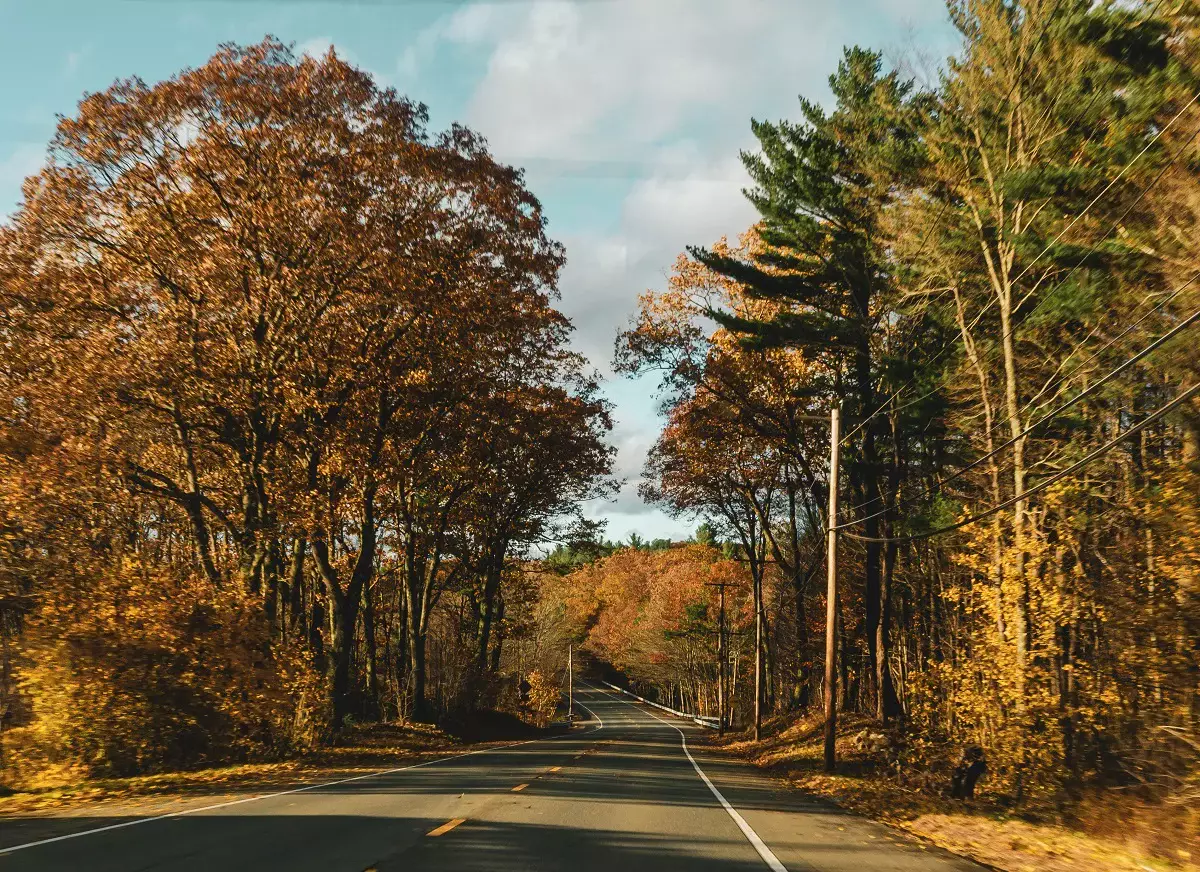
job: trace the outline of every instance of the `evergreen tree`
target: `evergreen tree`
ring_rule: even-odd
[[[748,345],[763,348],[786,346],[800,349],[814,360],[823,358],[845,379],[836,387],[851,422],[864,421],[847,453],[849,480],[856,499],[872,514],[881,509],[881,418],[871,416],[880,404],[878,341],[885,301],[893,295],[894,283],[886,258],[881,218],[893,195],[895,177],[917,164],[921,147],[911,128],[913,87],[894,72],[883,74],[881,54],[858,47],[847,49],[830,84],[837,105],[829,114],[813,101],[801,98],[802,122],[752,122],[762,154],[743,153],[743,161],[756,186],[746,194],[761,216],[760,232],[767,248],[749,260],[721,256],[705,249],[691,248],[692,256],[711,269],[744,285],[751,296],[784,306],[770,321],[756,321],[717,311],[712,314],[725,327],[743,334]],[[879,716],[885,720],[902,712],[888,669],[888,608],[880,544],[868,542],[865,564],[865,610],[867,642],[877,681]],[[879,537],[880,520],[873,516],[863,528],[867,537]]]

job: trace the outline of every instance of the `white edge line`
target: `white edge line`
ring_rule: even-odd
[[[587,711],[598,723],[596,730],[603,729],[604,723],[602,719],[594,712],[589,708],[576,700],[575,704]]]
[[[683,751],[698,775],[737,825],[743,834],[755,849],[760,857],[773,872],[787,872],[786,868],[739,813],[727,800],[700,767],[688,748],[685,733],[676,725],[659,717],[652,712],[646,710],[645,714],[674,729],[680,734]],[[633,704],[617,697],[623,703],[633,706]]]
[[[263,794],[191,809],[123,822],[12,846],[0,848],[0,856],[31,848],[149,823],[250,803],[397,773],[468,756],[503,751],[532,743],[552,741],[563,736],[532,739],[492,748],[478,749],[406,766],[389,769],[267,794]],[[597,729],[604,727],[601,720]]]

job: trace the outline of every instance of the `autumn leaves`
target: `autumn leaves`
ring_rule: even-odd
[[[114,691],[114,674],[148,669],[131,651],[188,651],[172,665],[157,664],[151,695],[180,693],[253,732],[258,709],[301,708],[248,742],[260,749],[304,741],[353,717],[405,714],[426,717],[452,703],[474,705],[486,692],[502,614],[500,578],[508,557],[549,533],[608,471],[608,415],[579,359],[565,348],[569,324],[552,306],[563,250],[545,237],[539,205],[515,171],[493,161],[479,137],[459,127],[433,137],[425,130],[425,111],[336,58],[295,58],[287,47],[269,40],[250,48],[225,47],[206,64],[152,87],[132,79],[83,100],[77,116],[62,120],[46,169],[26,183],[24,203],[0,236],[3,353],[3,586],[18,605],[25,662],[34,673],[54,659],[75,691],[60,699],[67,721],[91,711],[87,765],[103,769],[155,719],[105,734],[139,690]],[[426,647],[430,633],[442,633],[433,608],[448,589],[469,601],[475,617],[462,628],[463,690],[439,687],[437,701],[428,698]],[[162,629],[158,612],[100,609],[95,598],[147,595],[129,577],[155,578],[182,619]],[[169,737],[189,760],[221,754],[224,742],[197,717]],[[212,676],[243,672],[261,688],[240,712]],[[37,752],[82,761],[84,751],[69,728]],[[13,725],[34,722],[30,697],[8,686]],[[235,615],[242,635],[205,646]]]
[[[908,726],[916,768],[931,763],[948,740],[987,746],[993,787],[1019,799],[1107,776],[1119,765],[1147,783],[1166,783],[1165,765],[1146,762],[1139,749],[1162,729],[1194,731],[1197,621],[1195,530],[1198,448],[1195,341],[1183,338],[1196,315],[1195,10],[1186,5],[971,1],[950,6],[963,48],[938,77],[912,80],[888,69],[880,53],[850,47],[831,78],[828,105],[801,99],[799,121],[754,122],[757,150],[744,156],[760,221],[737,243],[690,249],[663,293],[647,295],[619,347],[618,363],[631,372],[659,374],[670,416],[648,463],[646,495],[673,511],[711,519],[765,592],[755,602],[769,629],[761,664],[767,708],[801,708],[813,701],[825,602],[813,579],[823,563],[822,533],[834,522],[844,531],[842,604],[836,618],[840,706]],[[811,417],[836,404],[846,413],[842,517],[826,518],[828,435]],[[1178,741],[1163,759],[1196,767],[1193,754]]]

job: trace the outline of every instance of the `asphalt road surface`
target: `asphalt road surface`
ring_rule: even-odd
[[[979,866],[906,840],[886,827],[839,811],[781,786],[750,767],[709,757],[684,745],[702,729],[655,713],[605,690],[583,688],[576,697],[591,719],[569,735],[451,757],[389,772],[264,796],[244,796],[166,816],[109,815],[65,818],[59,834],[32,840],[12,821],[0,821],[0,872],[115,870],[343,872],[561,870],[576,872],[815,870],[843,872],[978,871]]]

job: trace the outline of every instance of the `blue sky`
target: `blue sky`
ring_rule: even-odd
[[[844,45],[859,44],[883,50],[890,60],[928,69],[957,46],[941,0],[505,0],[487,3],[454,0],[361,0],[357,2],[303,2],[292,0],[0,0],[0,193],[0,215],[17,205],[22,178],[39,167],[58,114],[71,114],[81,95],[133,74],[151,82],[204,62],[221,42],[255,43],[269,33],[314,54],[335,46],[340,55],[429,107],[434,129],[462,121],[485,135],[500,158],[526,168],[529,184],[545,205],[552,235],[568,247],[561,306],[576,324],[575,342],[602,374],[617,417],[618,475],[626,482],[616,501],[587,508],[592,516],[608,518],[611,538],[686,536],[695,522],[670,518],[637,499],[637,484],[645,454],[660,429],[652,381],[609,378],[614,335],[632,316],[640,292],[661,286],[672,262],[686,244],[705,244],[743,230],[755,217],[740,192],[746,181],[737,152],[753,146],[749,119],[795,118],[797,95],[825,101],[828,78]]]

